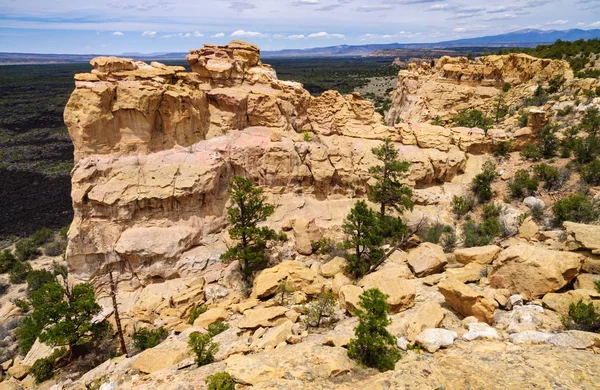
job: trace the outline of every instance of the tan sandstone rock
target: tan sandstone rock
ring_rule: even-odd
[[[414,274],[418,277],[422,277],[437,273],[441,271],[447,263],[447,260],[442,247],[438,245],[426,242],[422,244],[417,248],[409,252],[408,257],[408,263]]]
[[[438,284],[439,291],[443,294],[447,304],[465,317],[472,316],[491,325],[494,320],[494,311],[498,308],[498,304],[492,299],[471,287],[455,280],[446,280]]]
[[[490,285],[495,288],[508,288],[512,294],[520,294],[527,300],[539,298],[548,293],[556,291],[563,287],[577,276],[583,263],[583,257],[576,253],[556,251],[524,244],[517,244],[509,247],[501,252],[493,264],[493,268],[489,276]]]
[[[243,317],[238,321],[237,326],[242,329],[248,328],[252,329],[260,327],[266,327],[273,326],[277,320],[283,318],[288,309],[281,306],[272,306],[274,307],[251,309],[245,310]]]
[[[600,254],[600,226],[595,225],[577,224],[579,223],[568,222],[564,222],[564,226],[571,239],[576,243],[589,250],[594,254]]]
[[[314,283],[318,285],[317,288],[321,287],[323,283],[319,278],[316,272],[307,267],[305,264],[297,261],[288,261],[279,264],[274,267],[262,271],[254,280],[253,294],[259,298],[265,298],[276,294],[278,288],[281,281],[285,280],[290,287],[297,291],[301,291],[307,288]]]
[[[174,365],[191,356],[187,343],[179,341],[167,341],[156,347],[148,349],[139,354],[133,364],[132,368],[147,374],[155,372]]]
[[[465,248],[458,249],[454,252],[455,256],[457,262],[464,264],[474,263],[483,264],[491,264],[501,250],[501,248],[495,245],[488,245],[488,246]]]
[[[197,317],[193,324],[194,327],[198,327],[202,328],[207,329],[210,324],[217,322],[226,320],[228,317],[227,311],[222,308],[212,308],[201,314]]]
[[[341,287],[339,291],[339,301],[340,307],[346,311],[351,314],[355,310],[359,308],[359,296],[363,293],[363,289],[359,287],[354,285],[349,284]]]
[[[408,320],[406,331],[406,337],[413,342],[416,336],[426,329],[438,327],[444,318],[444,313],[440,306],[437,302],[427,302],[418,309]]]

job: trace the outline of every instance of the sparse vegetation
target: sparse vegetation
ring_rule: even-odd
[[[9,249],[6,249],[1,252],[0,253],[0,274],[6,273],[10,271],[17,260]]]
[[[580,172],[582,180],[587,184],[592,186],[596,186],[600,185],[600,160],[597,158],[588,164],[582,167]]]
[[[208,309],[207,305],[202,304],[204,305],[198,305],[193,307],[190,311],[188,322],[191,325],[193,325],[194,321],[202,314],[206,312]]]
[[[347,271],[355,277],[359,278],[367,273],[372,265],[376,264],[382,257],[383,253],[380,248],[383,243],[383,238],[380,232],[380,225],[376,213],[369,208],[365,201],[358,201],[350,212],[343,223],[342,228],[347,237],[344,243],[344,247],[353,251],[347,255],[348,265]]]
[[[518,170],[515,174],[513,179],[509,183],[509,190],[512,197],[516,199],[521,199],[534,193],[538,190],[539,183],[536,178],[531,177],[528,171],[524,170]]]
[[[499,237],[502,233],[503,229],[501,224],[497,218],[489,218],[478,224],[473,221],[467,221],[463,227],[463,245],[468,248],[471,247],[484,246],[490,244],[494,238]]]
[[[9,279],[12,284],[20,284],[25,282],[28,274],[32,269],[31,264],[17,260],[13,265],[9,272]]]
[[[417,232],[417,234],[422,241],[442,245],[447,253],[453,250],[456,243],[456,237],[454,229],[449,225],[438,222],[426,223],[421,226]]]
[[[600,333],[600,313],[597,312],[593,302],[586,304],[581,300],[576,303],[571,303],[569,307],[568,317],[563,318],[563,323],[566,328],[590,332]]]
[[[219,348],[218,344],[212,341],[212,336],[209,334],[192,333],[189,338],[189,343],[190,348],[195,355],[196,356],[195,361],[198,366],[203,366],[214,362],[214,355],[218,352]]]
[[[133,343],[133,348],[140,351],[143,351],[147,349],[152,348],[158,345],[167,338],[168,334],[168,330],[164,327],[160,327],[155,329],[149,329],[143,328],[139,329],[135,329],[132,337]]]
[[[470,196],[458,196],[454,195],[451,203],[454,214],[457,218],[461,218],[466,215],[473,210],[473,208],[475,205],[475,199]]]
[[[381,371],[386,371],[394,369],[395,364],[401,357],[400,352],[397,350],[394,337],[390,334],[386,328],[391,322],[388,315],[390,308],[386,300],[388,296],[384,294],[378,289],[371,289],[361,293],[359,305],[361,309],[356,310],[355,314],[359,320],[359,325],[354,329],[355,337],[348,344],[348,356],[360,363],[368,367],[376,368]]]
[[[290,294],[294,293],[294,289],[288,284],[287,280],[283,280],[279,283],[278,290],[278,294],[280,297],[280,305],[284,306],[288,299]]]
[[[483,171],[475,176],[472,183],[472,190],[475,195],[480,203],[485,203],[492,199],[493,193],[491,186],[495,179],[499,176],[496,170],[496,165],[492,162],[488,160],[483,165]]]
[[[495,157],[507,157],[508,155],[512,150],[512,142],[508,141],[504,141],[506,142],[501,142],[495,143],[492,147],[492,153],[493,153]]]
[[[212,337],[213,337],[229,329],[229,324],[220,321],[210,324],[207,329],[208,333]]]
[[[483,129],[487,133],[488,130],[491,129],[494,124],[494,120],[492,118],[488,118],[482,111],[478,110],[461,110],[455,118],[453,118],[453,122],[454,126],[459,127],[467,127],[472,128],[474,127]]]
[[[336,301],[331,291],[321,293],[319,297],[315,300],[314,300],[304,307],[304,313],[306,316],[306,322],[308,326],[316,327],[320,327],[324,319],[328,319],[330,320],[334,313]]]
[[[41,383],[52,378],[54,375],[54,368],[57,360],[67,352],[63,349],[56,349],[50,356],[36,360],[32,366],[30,370],[30,374],[34,377],[37,384]]]
[[[534,176],[538,179],[544,181],[544,188],[547,190],[551,190],[556,188],[561,184],[561,176],[558,168],[554,166],[545,163],[541,163],[533,167]]]
[[[220,372],[209,376],[205,381],[205,383],[207,386],[207,390],[235,390],[235,383],[233,379],[229,373],[225,372]]]
[[[581,193],[577,193],[558,200],[555,203],[552,208],[552,211],[555,219],[555,223],[560,226],[563,222],[568,221],[582,223],[589,223],[597,220],[599,216],[598,207],[591,198]]]
[[[255,186],[250,179],[234,176],[230,184],[228,192],[234,206],[228,209],[228,223],[233,226],[229,229],[229,236],[234,240],[240,240],[235,246],[228,249],[220,258],[224,261],[239,260],[245,280],[248,284],[254,271],[263,268],[268,263],[265,254],[268,241],[285,239],[283,232],[280,236],[273,230],[267,227],[258,227],[259,223],[265,221],[274,211],[274,206],[267,204],[261,188]]]

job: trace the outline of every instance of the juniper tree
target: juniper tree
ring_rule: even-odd
[[[342,226],[344,233],[348,236],[343,244],[346,249],[352,249],[352,253],[347,255],[348,265],[347,269],[354,277],[360,277],[366,274],[370,270],[371,266],[377,263],[383,256],[383,252],[380,248],[383,243],[383,238],[380,232],[379,220],[376,213],[369,208],[365,201],[358,201],[347,217]]]
[[[358,317],[359,323],[354,330],[355,336],[348,344],[348,353],[349,357],[366,366],[376,368],[382,371],[392,370],[401,356],[395,345],[395,338],[387,331],[386,327],[391,324],[388,315],[390,308],[386,300],[389,297],[377,289],[370,289],[361,294],[359,304],[361,308],[355,311],[355,315]]]
[[[227,220],[232,226],[229,230],[229,234],[232,239],[240,241],[233,247],[228,249],[220,258],[224,261],[239,260],[244,278],[249,283],[253,271],[264,267],[267,263],[265,252],[268,240],[282,239],[284,237],[267,227],[258,227],[259,222],[264,222],[274,211],[274,206],[267,203],[262,189],[254,185],[250,179],[234,176],[229,186],[228,192],[234,205],[227,212]]]
[[[400,161],[398,151],[394,146],[390,138],[386,138],[383,144],[378,147],[372,149],[372,153],[384,164],[375,167],[371,167],[369,171],[377,181],[370,194],[369,199],[374,202],[380,204],[380,218],[384,219],[388,210],[393,209],[400,213],[408,209],[412,211],[413,205],[411,198],[412,196],[412,190],[400,182],[401,178],[409,171],[410,163],[406,161]]]

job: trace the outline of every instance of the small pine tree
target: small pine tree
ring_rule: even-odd
[[[349,357],[366,366],[376,368],[383,372],[394,369],[395,363],[399,360],[401,356],[395,345],[395,338],[387,331],[386,327],[391,324],[388,315],[390,308],[386,301],[388,296],[384,294],[378,289],[371,289],[364,292],[360,297],[359,306],[363,309],[358,309],[355,313],[359,320],[359,324],[354,330],[355,338],[350,341],[348,345],[348,353]]]
[[[371,167],[369,171],[377,181],[369,197],[371,201],[380,204],[380,218],[384,218],[388,209],[394,209],[400,214],[407,210],[413,210],[412,194],[412,190],[400,182],[409,170],[411,164],[406,161],[400,161],[398,151],[394,146],[390,138],[386,138],[381,146],[372,149],[372,153],[384,164],[379,166]]]
[[[233,226],[229,230],[230,237],[235,240],[239,240],[238,244],[226,251],[220,258],[225,261],[239,260],[246,283],[250,281],[253,271],[264,267],[267,263],[265,252],[268,241],[280,238],[275,231],[266,227],[258,227],[259,222],[264,222],[274,211],[274,206],[267,204],[261,188],[255,186],[250,179],[234,176],[230,184],[228,191],[234,206],[228,210],[228,222]]]
[[[315,300],[309,304],[305,307],[306,321],[308,326],[318,327],[321,325],[323,318],[330,317],[334,314],[335,308],[335,300],[332,291],[322,293],[316,300]]]
[[[492,162],[488,160],[483,165],[483,171],[474,177],[472,184],[472,189],[474,193],[477,197],[480,203],[484,203],[490,200],[493,196],[493,192],[491,186],[495,179],[499,176],[496,170],[496,165]]]
[[[218,352],[219,348],[218,344],[212,341],[212,336],[209,334],[192,333],[189,338],[189,345],[192,351],[196,356],[195,360],[198,366],[206,365],[214,362],[214,355]]]
[[[352,253],[347,255],[348,265],[348,271],[354,276],[358,278],[364,275],[369,271],[371,266],[377,263],[382,258],[383,253],[380,248],[383,243],[383,238],[380,233],[379,222],[376,214],[368,206],[365,201],[358,201],[347,217],[342,226],[343,231],[348,237],[343,244],[345,249],[352,249]]]

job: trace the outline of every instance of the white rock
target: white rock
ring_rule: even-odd
[[[469,341],[480,339],[484,339],[499,340],[500,338],[496,330],[485,323],[469,323],[468,326],[469,330],[463,337],[464,340]]]
[[[506,305],[506,309],[509,310],[516,306],[522,306],[523,304],[523,298],[521,295],[515,294],[508,298]]]
[[[397,343],[396,344],[401,350],[406,351],[410,343],[408,339],[405,337],[401,337],[397,339]]]
[[[543,332],[535,331],[526,331],[517,333],[509,335],[511,343],[518,345],[521,344],[543,344],[548,342],[553,336],[552,334]]]
[[[207,286],[206,286],[204,291],[205,293],[205,298],[207,301],[210,300],[216,300],[220,298],[223,298],[229,295],[229,291],[224,287],[220,285],[216,284],[212,284]]]
[[[531,209],[534,207],[545,207],[545,205],[544,201],[538,198],[531,196],[528,197],[523,200],[523,204]]]
[[[447,347],[453,345],[454,341],[458,336],[456,332],[444,329],[438,328],[433,328],[431,329],[427,329],[418,335],[415,340],[416,342],[429,352],[432,353],[443,347]]]

